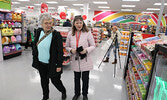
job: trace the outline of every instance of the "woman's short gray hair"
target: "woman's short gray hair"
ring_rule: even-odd
[[[39,22],[41,26],[43,22],[45,20],[52,20],[52,16],[48,13],[42,13],[39,17]]]

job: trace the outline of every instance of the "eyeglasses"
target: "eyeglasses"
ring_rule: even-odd
[[[52,25],[52,22],[49,23],[47,22],[43,24],[48,25]]]

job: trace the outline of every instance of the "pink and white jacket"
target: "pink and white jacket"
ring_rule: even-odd
[[[92,69],[93,69],[93,63],[91,57],[91,53],[95,48],[95,42],[92,34],[90,33],[92,32],[81,32],[80,38],[79,41],[78,47],[83,46],[84,49],[87,49],[87,57],[81,60],[82,59],[76,60],[75,59],[76,54],[72,54],[71,61],[72,61],[71,64],[73,70],[77,72],[88,71]],[[70,52],[71,49],[76,49],[76,35],[74,36],[72,36],[72,32],[69,32],[67,37],[66,44],[66,50]]]

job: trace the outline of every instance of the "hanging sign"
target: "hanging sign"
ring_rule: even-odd
[[[11,0],[0,0],[0,8],[2,9],[11,10]]]
[[[29,12],[33,12],[34,8],[33,6],[28,6],[28,10]]]
[[[43,13],[48,12],[48,8],[47,4],[43,3],[41,5],[41,13]]]

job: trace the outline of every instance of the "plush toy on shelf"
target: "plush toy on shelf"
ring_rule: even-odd
[[[4,20],[4,13],[0,13],[0,20]]]
[[[18,14],[17,17],[17,21],[21,21],[21,14]]]
[[[10,47],[8,46],[4,46],[3,51],[3,53],[10,53]]]
[[[8,44],[12,41],[8,38],[10,37],[3,37],[2,40],[2,44]]]
[[[10,13],[6,13],[5,15],[5,19],[8,20],[12,20],[12,14]]]

